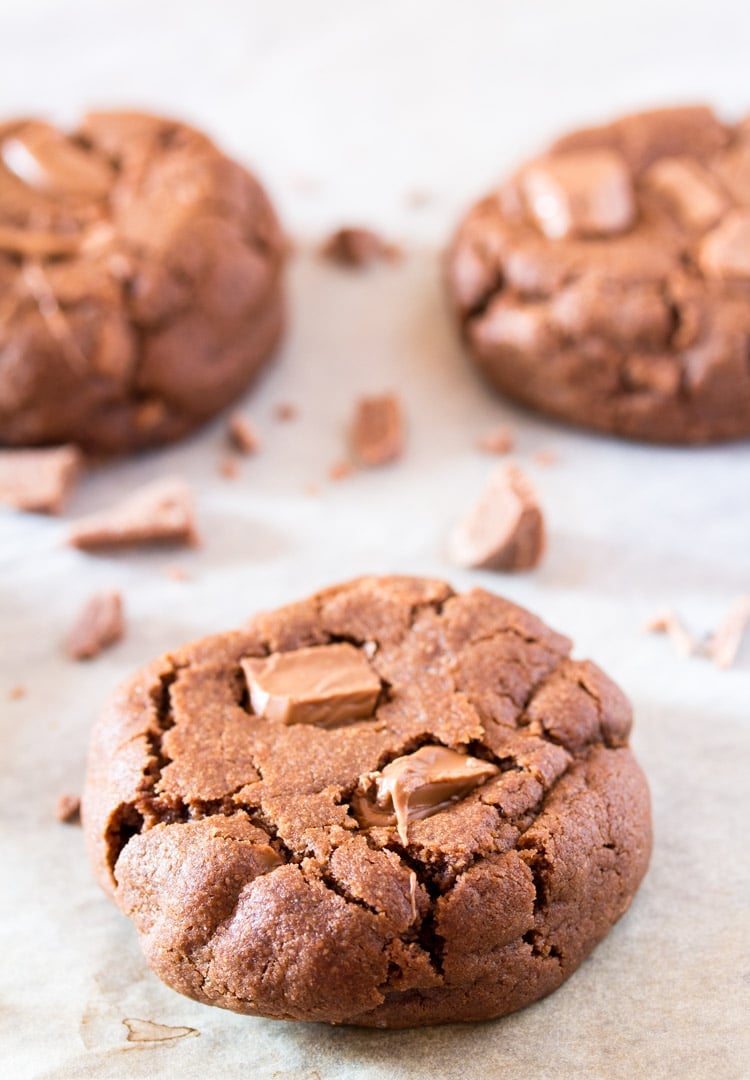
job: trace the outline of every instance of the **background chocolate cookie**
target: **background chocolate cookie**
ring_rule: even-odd
[[[270,202],[254,177],[222,154],[205,136],[184,124],[138,113],[91,113],[71,136],[39,121],[9,122],[0,128],[0,444],[19,445],[73,442],[90,451],[123,452],[180,437],[239,395],[272,351],[281,334],[283,240]]]
[[[635,438],[662,442],[695,443],[748,436],[750,427],[750,122],[727,127],[707,107],[684,107],[637,114],[563,138],[472,209],[457,233],[447,262],[449,286],[470,350],[481,369],[503,392],[532,407],[576,423]]]
[[[480,590],[457,596],[442,582],[405,578],[368,578],[355,581],[251,621],[245,629],[204,639],[150,665],[121,688],[93,732],[83,812],[90,857],[99,882],[136,924],[149,964],[173,988],[209,1004],[271,1017],[395,1027],[494,1017],[519,1008],[560,986],[627,908],[648,864],[651,842],[647,783],[626,745],[632,717],[625,697],[593,663],[569,659],[570,643],[514,604]]]

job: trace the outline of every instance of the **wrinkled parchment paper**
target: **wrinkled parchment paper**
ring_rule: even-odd
[[[65,121],[87,103],[137,104],[192,118],[263,174],[300,249],[290,272],[291,327],[277,364],[243,405],[264,443],[232,482],[217,472],[225,447],[222,420],[176,447],[103,469],[85,479],[67,516],[95,509],[156,475],[185,475],[196,488],[202,548],[91,557],[64,547],[62,521],[0,512],[0,800],[0,1056],[7,1078],[350,1080],[490,1077],[739,1080],[750,1075],[748,1028],[750,886],[746,812],[750,721],[750,644],[731,671],[675,655],[666,639],[642,634],[642,623],[664,606],[677,608],[698,635],[711,630],[738,594],[750,591],[750,444],[688,451],[628,445],[538,420],[489,395],[466,363],[444,310],[438,253],[462,205],[557,130],[651,101],[710,98],[733,116],[749,108],[746,4],[717,0],[696,16],[677,0],[615,6],[581,0],[466,4],[249,2],[181,3],[5,0],[0,45],[2,115],[40,112]],[[634,746],[652,784],[656,837],[652,867],[630,911],[576,975],[552,997],[502,1022],[392,1033],[262,1021],[200,1006],[168,990],[146,969],[133,929],[90,880],[80,829],[56,823],[52,812],[59,793],[80,790],[88,727],[117,680],[165,649],[357,573],[397,571],[447,576],[459,589],[478,584],[503,592],[575,638],[577,656],[594,658],[627,690],[637,710]],[[480,489],[495,461],[475,451],[475,440],[501,423],[517,432],[517,458],[537,487],[549,518],[550,550],[536,574],[510,577],[456,571],[445,560],[445,534]],[[409,425],[408,453],[399,465],[332,483],[327,470],[343,456],[346,426],[357,394],[392,388],[402,394]],[[321,263],[309,249],[326,228],[354,220],[378,226],[409,249],[401,265],[351,275]],[[81,603],[94,590],[113,587],[124,592],[129,628],[125,641],[89,664],[64,659],[60,643]],[[274,420],[279,401],[298,406],[296,422]],[[558,454],[558,463],[541,467],[531,457],[539,449]],[[189,574],[184,582],[166,575],[177,564]]]

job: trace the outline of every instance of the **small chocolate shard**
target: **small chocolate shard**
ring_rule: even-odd
[[[418,210],[422,209],[431,204],[434,200],[434,194],[426,189],[414,189],[406,193],[405,200],[406,205],[411,209]]]
[[[378,260],[393,260],[398,258],[400,253],[396,246],[385,241],[375,232],[367,228],[350,226],[338,229],[329,236],[321,247],[321,254],[326,258],[342,266],[357,268],[362,268]]]
[[[156,481],[138,489],[109,509],[84,517],[75,522],[68,536],[68,543],[81,549],[90,550],[161,543],[178,544],[193,544],[197,543],[194,515],[194,502],[191,489],[180,479],[171,478]]]
[[[740,649],[745,634],[750,623],[750,596],[741,596],[733,605],[717,629],[711,636],[705,650],[707,655],[722,669],[728,669],[734,664]]]
[[[380,771],[367,774],[361,778],[357,795],[353,799],[353,804],[364,827],[396,823],[400,839],[406,845],[408,841],[408,826],[411,822],[424,819],[445,809],[499,772],[499,766],[436,744],[397,758]]]
[[[554,466],[559,463],[559,455],[553,451],[541,449],[535,452],[532,456],[533,463],[539,466],[544,467]]]
[[[354,467],[351,462],[344,460],[340,460],[333,463],[328,470],[329,479],[333,481],[339,481],[348,478],[354,471]]]
[[[296,420],[298,416],[298,410],[296,406],[288,402],[281,402],[276,405],[274,409],[274,415],[276,420],[282,422],[290,422]]]
[[[495,472],[481,497],[464,521],[459,524],[452,534],[450,542],[450,556],[455,563],[466,568],[511,571],[529,570],[537,565],[543,553],[545,542],[544,518],[533,489],[519,468],[508,464]]]
[[[397,396],[392,393],[376,396],[364,397],[357,402],[352,430],[352,449],[357,459],[367,466],[379,466],[396,460],[403,454],[404,440],[404,425],[401,405]]]
[[[90,597],[79,614],[68,636],[66,643],[66,653],[71,659],[78,660],[92,659],[100,654],[103,650],[121,640],[125,631],[125,625],[121,593],[115,591],[97,593]]]
[[[58,797],[55,809],[55,817],[58,822],[66,824],[80,824],[80,816],[81,800],[79,796],[68,793],[64,793]]]
[[[555,154],[539,160],[526,168],[521,177],[523,193],[530,213],[540,230],[550,239],[605,236],[625,231],[636,221],[636,207],[630,174],[623,158],[615,152],[604,149],[592,149]]]
[[[18,510],[54,514],[60,513],[79,477],[83,463],[83,456],[75,446],[67,445],[62,447],[31,449],[0,449],[0,501]]]
[[[257,452],[260,446],[259,438],[252,424],[241,413],[233,413],[228,420],[227,431],[230,442],[236,450],[245,455],[251,455]]]
[[[700,644],[687,629],[673,610],[666,609],[650,619],[644,626],[644,631],[651,633],[666,634],[670,639],[676,650],[680,655],[687,656],[694,655],[700,652]]]
[[[165,573],[166,577],[173,581],[182,582],[189,580],[190,576],[184,567],[177,565],[173,565],[165,568]]]
[[[243,659],[241,663],[246,679],[253,711],[259,716],[288,725],[303,723],[327,728],[373,716],[381,690],[381,682],[362,652],[349,643],[304,648],[285,653],[274,653],[266,659]]]
[[[512,452],[514,448],[515,442],[513,434],[506,428],[499,428],[480,439],[477,447],[484,452],[501,456]]]
[[[158,1043],[169,1042],[188,1037],[196,1037],[201,1034],[197,1029],[186,1026],[172,1026],[138,1018],[124,1018],[122,1022],[128,1030],[127,1041],[131,1043]]]
[[[240,472],[240,467],[238,462],[234,457],[228,456],[224,456],[219,460],[218,470],[221,476],[226,479],[231,480],[236,479]]]

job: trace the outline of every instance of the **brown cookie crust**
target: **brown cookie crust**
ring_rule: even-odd
[[[631,438],[668,443],[704,443],[750,435],[750,121],[725,126],[707,107],[683,107],[640,113],[564,137],[471,209],[454,238],[447,262],[448,289],[471,354],[486,377],[504,393],[530,407],[574,423]]]
[[[517,1009],[554,990],[569,976],[627,908],[647,867],[651,846],[649,796],[644,776],[627,747],[632,712],[622,693],[592,662],[569,659],[570,643],[523,609],[479,589],[459,596],[440,581],[394,577],[359,579],[250,621],[244,629],[203,639],[155,662],[122,685],[93,732],[83,810],[88,849],[98,881],[138,928],[147,961],[166,983],[199,1001],[266,1017],[396,1027],[495,1017]],[[251,714],[240,660],[339,642],[358,647],[382,681],[382,694],[373,716],[329,729],[305,723],[286,724]],[[393,824],[365,828],[354,814],[351,801],[361,777],[420,747],[438,744],[494,763],[496,773],[447,808],[409,824],[406,845]]]
[[[140,113],[90,113],[70,136],[36,120],[18,120],[0,127],[0,444],[25,445],[72,442],[92,452],[121,453],[179,438],[236,398],[255,376],[278,342],[282,328],[282,270],[285,246],[273,209],[255,177],[225,156],[203,134],[182,123]]]

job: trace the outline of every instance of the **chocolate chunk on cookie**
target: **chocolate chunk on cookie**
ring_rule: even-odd
[[[273,209],[255,177],[225,156],[202,133],[175,121],[137,113],[90,113],[70,135],[38,121],[18,120],[0,126],[0,444],[20,446],[69,442],[94,452],[121,453],[179,438],[239,396],[269,357],[282,331],[282,270],[285,246]]]
[[[574,423],[632,438],[665,443],[702,443],[750,436],[750,128],[747,122],[725,125],[706,107],[681,107],[637,114],[564,137],[473,207],[459,228],[448,257],[448,287],[469,349],[480,370],[498,389],[527,406]]]
[[[628,747],[631,711],[621,691],[591,662],[570,660],[570,642],[522,608],[480,589],[459,595],[439,580],[389,577],[359,579],[250,620],[243,629],[206,638],[155,661],[119,688],[92,734],[82,814],[91,863],[101,886],[136,924],[148,963],[172,988],[206,1003],[265,1017],[396,1027],[486,1019],[514,1011],[556,989],[578,966],[628,907],[648,864],[652,840],[647,784]]]

